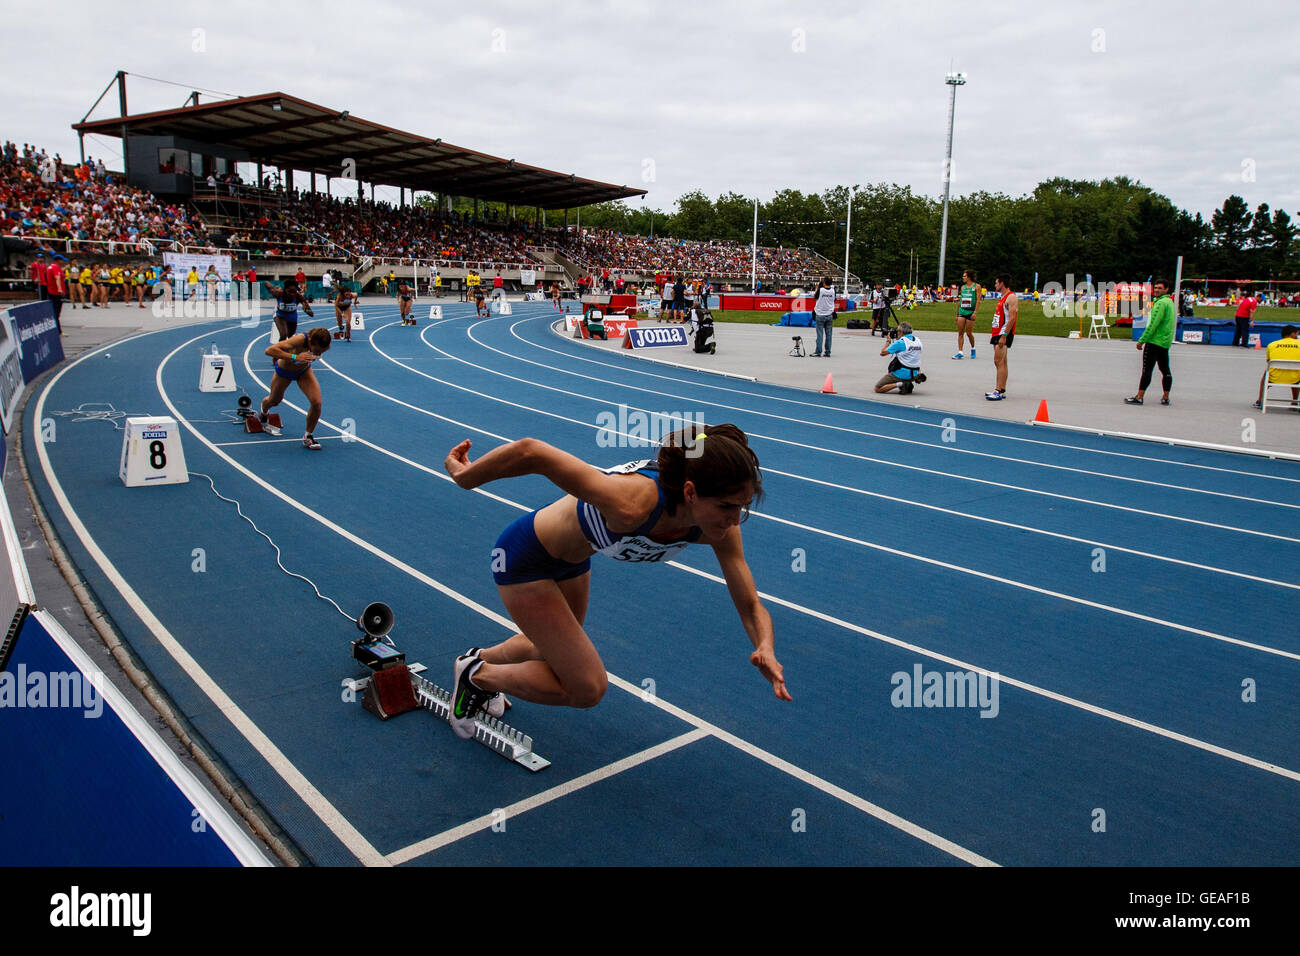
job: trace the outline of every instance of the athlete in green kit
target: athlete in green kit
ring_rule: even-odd
[[[963,337],[969,338],[971,360],[976,357],[973,329],[979,294],[975,272],[966,269],[963,273],[963,283],[959,296],[959,308],[956,319],[958,351],[951,358],[963,359],[962,349]]]

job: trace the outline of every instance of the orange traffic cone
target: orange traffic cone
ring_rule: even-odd
[[[821,391],[823,393],[835,394],[832,378],[832,374],[828,373]]]
[[[1255,349],[1262,349],[1262,336],[1258,336],[1260,337],[1256,337],[1254,346],[1252,347]]]
[[[1050,421],[1046,399],[1040,400],[1040,401],[1040,403],[1034,421],[1039,422],[1050,423]]]

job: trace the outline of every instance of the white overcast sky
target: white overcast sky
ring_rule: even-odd
[[[76,123],[119,68],[127,71],[130,112],[179,107],[192,87],[240,95],[280,91],[381,123],[529,164],[650,190],[645,202],[666,211],[689,189],[769,198],[780,187],[819,192],[833,185],[896,182],[928,196],[941,196],[950,66],[969,75],[957,98],[953,190],[958,195],[981,190],[1021,195],[1053,175],[1091,180],[1127,174],[1206,218],[1231,192],[1300,217],[1300,31],[1294,3],[1151,0],[1124,2],[838,2],[779,2],[775,0],[460,2],[123,3],[112,0],[63,0],[55,9],[29,4],[6,8],[0,88],[5,90],[0,136],[77,156]],[[87,139],[87,152],[121,168],[119,140]],[[92,118],[118,115],[114,90]],[[183,88],[146,81],[144,76],[177,81]]]

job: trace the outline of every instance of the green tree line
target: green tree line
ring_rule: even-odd
[[[1241,196],[1229,196],[1207,221],[1176,207],[1169,199],[1137,181],[1118,176],[1101,182],[1055,178],[1039,184],[1030,194],[1016,198],[999,193],[977,192],[950,200],[945,281],[959,281],[962,268],[974,268],[986,282],[999,273],[1011,273],[1015,287],[1028,287],[1037,272],[1040,285],[1073,274],[1080,283],[1088,273],[1097,281],[1145,280],[1150,274],[1172,275],[1178,255],[1184,256],[1184,275],[1263,280],[1300,277],[1300,244],[1290,216],[1263,203],[1252,212]],[[867,280],[905,281],[910,267],[921,285],[937,281],[942,201],[918,195],[903,185],[880,184],[852,188],[837,186],[819,194],[786,189],[759,205],[760,245],[807,246],[835,263],[844,263],[845,223],[852,194],[850,271]],[[682,195],[671,213],[623,201],[583,207],[581,225],[633,234],[703,240],[726,239],[746,243],[752,238],[754,199],[728,192],[713,200],[699,190]]]

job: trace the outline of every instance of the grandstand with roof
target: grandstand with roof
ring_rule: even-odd
[[[576,288],[584,275],[612,275],[638,287],[670,275],[712,283],[716,291],[751,289],[751,266],[765,288],[812,284],[837,267],[811,250],[760,247],[755,257],[749,244],[626,235],[571,226],[569,213],[586,205],[643,196],[644,190],[590,180],[494,156],[386,126],[280,92],[202,102],[197,92],[181,108],[130,115],[126,108],[126,73],[119,73],[109,87],[117,83],[121,116],[74,123],[82,145],[81,164],[60,163],[31,150],[10,149],[4,159],[0,205],[9,284],[21,283],[25,265],[38,250],[110,264],[156,257],[163,251],[232,255],[240,271],[254,266],[263,278],[334,271],[356,289],[366,289],[394,274],[413,280],[423,293],[436,272],[445,290],[461,289],[470,273],[503,277],[510,292],[547,287]],[[85,161],[84,138],[91,134],[123,140],[123,171],[115,174]],[[341,178],[355,182],[355,195],[338,196],[330,184]],[[375,201],[375,186],[396,187],[398,202]],[[474,201],[472,210],[454,211],[455,199]]]

